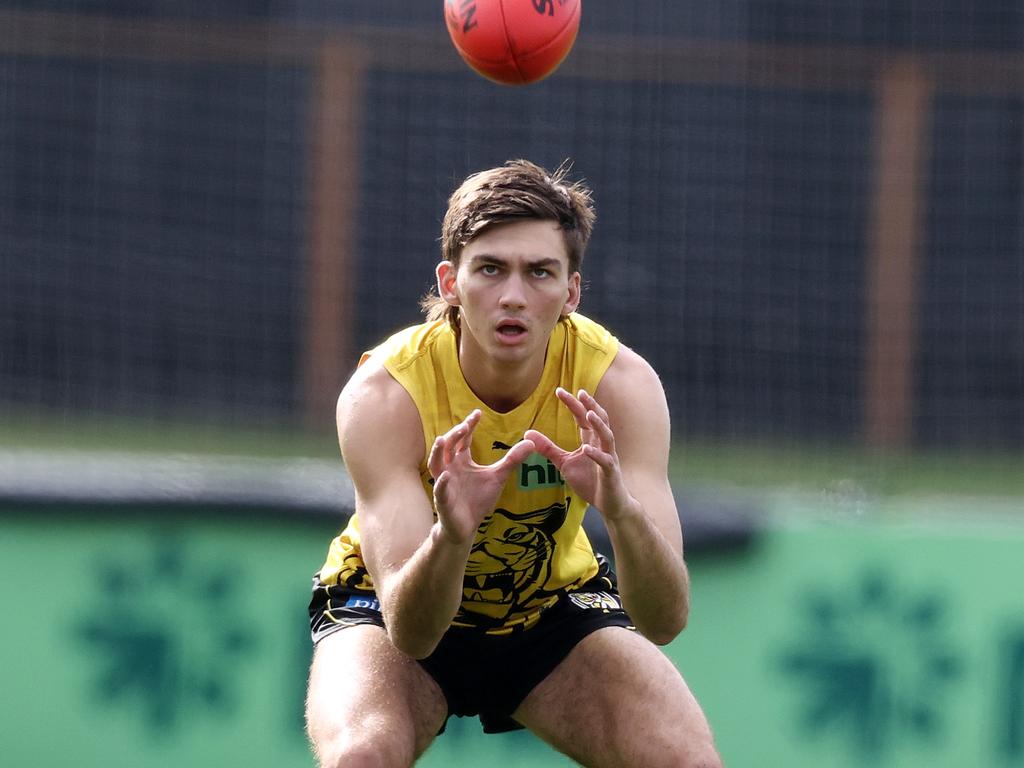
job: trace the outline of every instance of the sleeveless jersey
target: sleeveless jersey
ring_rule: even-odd
[[[477,398],[465,381],[459,365],[455,333],[444,319],[415,326],[400,331],[360,358],[380,357],[386,369],[412,397],[421,417],[425,454],[419,470],[425,494],[432,500],[432,479],[425,463],[434,440],[477,408],[483,415],[474,432],[471,452],[476,463],[493,464],[531,428],[541,431],[566,451],[579,447],[579,430],[571,413],[553,393],[557,385],[575,394],[582,387],[593,394],[617,352],[618,342],[605,328],[578,314],[572,314],[557,324],[549,341],[541,380],[533,393],[516,408],[505,413],[494,411]],[[576,588],[597,574],[598,564],[581,522],[588,505],[569,488],[553,464],[536,452],[512,473],[493,510],[479,529],[467,563],[461,605],[451,625],[473,627],[495,635],[532,627],[544,609],[554,603],[562,590]],[[318,580],[326,587],[335,584],[372,593],[373,583],[361,559],[358,510],[342,533],[334,539]]]

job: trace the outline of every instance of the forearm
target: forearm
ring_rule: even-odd
[[[459,607],[462,599],[464,574],[469,552],[469,546],[452,542],[445,537],[439,524],[435,523],[426,539],[408,560],[377,588],[390,640],[399,650],[414,658],[424,658],[432,652],[449,626]]]
[[[657,644],[662,645],[674,639],[687,623],[689,611],[689,577],[687,567],[681,555],[669,542],[642,508],[637,504],[626,513],[604,518],[613,548],[619,590],[624,606],[640,632]]]

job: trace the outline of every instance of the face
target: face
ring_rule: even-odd
[[[460,308],[463,354],[482,356],[495,362],[517,362],[543,360],[550,334],[561,317],[575,310],[580,299],[580,274],[569,273],[567,252],[561,231],[555,221],[525,220],[495,226],[474,239],[463,249],[457,270],[450,262],[441,262],[437,269],[439,294],[449,303]]]

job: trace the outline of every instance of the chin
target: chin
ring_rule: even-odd
[[[522,344],[524,345],[497,345],[491,352],[493,358],[498,361],[511,363],[524,362],[530,359],[537,352],[531,345]]]

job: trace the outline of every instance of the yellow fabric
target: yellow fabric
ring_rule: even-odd
[[[531,427],[542,432],[566,451],[579,446],[579,432],[571,413],[553,394],[558,385],[574,393],[582,387],[593,394],[616,353],[619,343],[606,329],[577,313],[557,324],[549,343],[541,381],[531,397],[508,413],[495,412],[477,398],[465,382],[458,362],[455,334],[444,320],[403,329],[361,358],[381,356],[386,369],[410,393],[421,414],[424,438],[424,459],[420,469],[425,494],[432,498],[426,459],[436,435],[445,433],[474,409],[481,409],[483,416],[474,433],[472,455],[479,464],[492,464]],[[462,604],[452,625],[477,627],[494,634],[531,626],[560,589],[576,587],[597,574],[597,562],[581,523],[588,504],[574,494],[551,463],[536,453],[512,474],[493,511],[479,532],[467,565]],[[351,588],[372,590],[373,586],[360,558],[358,516],[354,514],[344,532],[334,539],[319,579],[325,584],[343,584]]]

